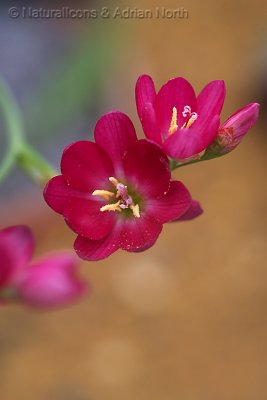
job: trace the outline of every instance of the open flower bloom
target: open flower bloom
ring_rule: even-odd
[[[64,252],[56,253],[39,260],[29,265],[34,246],[34,241],[31,231],[25,226],[13,226],[0,231],[0,302],[7,302],[13,300],[18,300],[31,306],[37,308],[52,308],[66,305],[76,300],[85,292],[86,286],[77,276],[77,260],[71,254]]]
[[[79,141],[68,146],[63,153],[61,164],[62,175],[54,177],[47,185],[44,192],[45,200],[52,209],[63,215],[71,229],[78,234],[74,247],[80,257],[87,260],[99,260],[107,257],[120,248],[130,252],[142,251],[152,246],[158,238],[164,223],[178,219],[191,207],[192,201],[190,194],[183,184],[177,181],[172,181],[167,157],[159,146],[145,140],[138,140],[132,123],[127,116],[119,112],[113,112],[103,116],[97,123],[94,134],[96,143],[88,141]]]
[[[156,94],[154,83],[151,77],[147,75],[142,75],[138,80],[136,86],[136,101],[138,113],[146,137],[160,145],[168,156],[177,160],[184,160],[196,157],[211,143],[217,134],[220,120],[219,116],[222,108],[225,96],[225,86],[223,81],[219,80],[213,81],[206,85],[196,98],[194,90],[188,81],[181,77],[169,80]]]
[[[209,153],[220,155],[224,154],[232,150],[239,144],[243,137],[255,123],[258,117],[259,106],[256,102],[249,104],[234,113],[219,129],[220,119],[220,113],[225,99],[225,86],[222,80],[213,81],[206,85],[197,97],[192,87],[188,81],[180,77],[170,80],[156,93],[155,87],[151,77],[144,75],[138,79],[136,86],[136,99],[138,114],[142,124],[144,132],[147,138],[159,144],[170,158],[182,161],[200,158],[207,147]]]
[[[210,153],[214,155],[222,155],[227,153],[231,151],[237,147],[244,137],[249,130],[256,122],[258,118],[259,112],[259,103],[251,103],[240,109],[227,119],[227,121],[221,126],[217,135],[214,140],[208,148],[206,153]]]

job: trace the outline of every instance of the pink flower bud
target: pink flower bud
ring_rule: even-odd
[[[51,308],[63,306],[77,300],[86,291],[86,285],[77,275],[77,262],[74,256],[66,252],[56,253],[45,258],[29,266],[29,262],[33,252],[34,242],[31,231],[25,226],[13,226],[0,231],[0,304],[16,300],[20,300],[36,308]]]
[[[30,259],[33,253],[34,241],[32,234],[29,228],[25,226],[13,226],[0,230],[0,261],[1,259],[0,268],[0,293],[2,288],[13,285],[16,281]]]
[[[31,306],[39,308],[49,308],[63,306],[76,300],[84,294],[86,287],[85,283],[80,280],[77,275],[77,261],[75,257],[67,253],[56,253],[45,258],[37,262],[25,271],[25,273],[18,286],[18,291],[19,295],[24,302]]]
[[[259,110],[259,103],[251,103],[240,109],[235,113],[231,116],[228,119],[220,128],[218,134],[212,143],[207,150],[209,153],[221,155],[225,154],[231,151],[237,147],[249,130],[256,122],[258,118]]]

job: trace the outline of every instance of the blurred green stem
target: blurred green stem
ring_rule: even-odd
[[[3,79],[0,78],[0,110],[2,113],[5,125],[7,136],[7,150],[3,160],[0,166],[0,182],[4,180],[16,162],[19,166],[27,175],[31,180],[38,184],[44,184],[57,173],[54,170],[47,161],[42,158],[39,154],[28,145],[24,137],[22,117],[18,106],[9,88]]]

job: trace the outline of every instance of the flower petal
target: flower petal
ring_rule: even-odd
[[[127,150],[137,139],[135,129],[131,121],[128,116],[120,112],[113,112],[103,115],[96,125],[94,133],[96,143],[106,150],[107,153],[111,158],[117,174],[121,169],[121,165],[122,159],[124,155]]]
[[[22,300],[29,305],[36,308],[52,308],[66,305],[75,301],[84,294],[87,286],[77,275],[77,259],[68,253],[56,253],[45,258],[36,263],[25,271],[25,275],[19,284],[18,287],[19,294]]]
[[[55,211],[60,214],[63,214],[64,209],[71,199],[79,198],[82,199],[88,199],[90,196],[90,194],[76,190],[67,185],[62,175],[56,176],[49,181],[44,190],[44,197],[48,205]]]
[[[192,200],[192,202],[188,210],[180,217],[175,221],[185,221],[194,219],[201,215],[203,212],[203,210],[199,202],[194,200]]]
[[[217,134],[220,122],[218,114],[211,121],[207,123],[205,116],[198,118],[194,125],[187,129],[182,129],[172,135],[168,137],[163,146],[164,151],[173,159],[182,160],[189,158],[198,154],[208,147],[208,146],[213,140]]]
[[[154,108],[155,107],[151,104],[147,103],[144,107],[142,113],[141,123],[142,123],[143,130],[147,138],[148,139],[157,143],[160,145],[162,144],[162,140],[161,133],[157,120],[156,114]]]
[[[74,244],[74,248],[79,257],[85,260],[92,261],[96,261],[107,258],[109,256],[119,249],[119,240],[121,228],[118,223],[114,228],[111,233],[104,238],[99,240],[91,240],[81,236],[77,237]]]
[[[65,180],[68,185],[75,189],[91,193],[96,189],[101,189],[110,184],[107,178],[113,175],[114,171],[112,163],[108,155],[99,145],[89,141],[78,141],[68,146],[64,151],[61,162],[61,170]]]
[[[223,80],[215,80],[206,85],[200,93],[197,98],[197,113],[200,115],[206,115],[207,119],[209,118],[213,118],[216,114],[220,114],[222,109],[226,93],[225,84]]]
[[[9,285],[15,283],[18,277],[23,270],[26,266],[32,256],[34,244],[34,240],[31,232],[29,228],[25,226],[13,226],[4,229],[0,231],[0,258],[1,262],[0,267],[0,287],[5,285]]]
[[[162,230],[162,224],[149,214],[143,213],[140,218],[130,218],[122,222],[122,230],[120,238],[120,247],[124,250],[131,252],[140,252],[145,250],[151,247],[156,241],[158,237]]]
[[[147,103],[153,104],[156,98],[156,92],[153,80],[152,79],[149,75],[143,75],[138,78],[136,85],[135,92],[136,102],[138,114],[140,119],[142,119],[143,115],[143,110]]]
[[[89,194],[73,189],[65,183],[63,176],[58,176],[51,179],[45,188],[44,195],[46,201],[51,208],[64,216],[66,221],[72,230],[81,235],[96,240],[101,239],[109,233],[114,225],[115,221],[115,215],[107,212],[101,212],[100,208],[105,204],[105,200],[101,201]]]
[[[116,220],[116,216],[114,212],[101,212],[100,209],[105,203],[101,201],[93,200],[78,199],[72,198],[74,199],[70,199],[64,210],[63,214],[69,226],[78,234],[85,237],[93,240],[97,240],[101,239],[109,234],[113,228]]]
[[[173,112],[173,108],[176,107],[177,111],[177,118],[178,126],[181,127],[187,119],[183,117],[182,113],[186,105],[190,107],[192,112],[196,111],[196,98],[194,90],[189,82],[185,78],[179,77],[174,79],[170,80],[162,87],[157,95],[155,103],[155,109],[159,125],[163,134],[168,137],[168,133],[170,126]]]
[[[162,223],[166,223],[179,218],[188,210],[192,201],[190,194],[186,187],[182,183],[178,181],[172,181],[169,190],[167,194],[158,199],[149,199],[147,202],[147,208],[149,213],[152,213],[155,219],[156,219]]]
[[[130,147],[123,160],[123,164],[126,182],[135,190],[139,191],[142,196],[149,197],[157,197],[163,195],[164,192],[168,191],[170,183],[170,173],[168,160],[166,156],[159,146],[145,140],[140,140]]]
[[[226,122],[225,121],[221,128],[233,128],[233,135],[234,139],[238,139],[238,144],[242,138],[248,131],[256,122],[258,118],[259,112],[259,103],[251,103],[241,108],[228,118]]]

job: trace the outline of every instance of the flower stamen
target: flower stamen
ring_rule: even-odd
[[[188,117],[189,118],[191,114],[191,107],[187,105],[183,107],[185,108],[184,109],[182,113],[183,117],[186,118]]]
[[[188,128],[197,120],[198,116],[199,115],[195,112],[191,112],[191,107],[187,105],[186,105],[183,110],[182,114],[184,118],[188,118],[188,119],[183,125],[181,129]]]
[[[110,198],[114,196],[114,193],[109,191],[103,190],[96,190],[91,194],[94,196],[99,196],[103,198],[105,200],[110,200]]]
[[[178,129],[177,118],[177,108],[175,107],[173,107],[172,117],[170,126],[169,131],[168,131],[170,135],[174,134],[177,130]]]
[[[182,116],[185,118],[187,118],[187,121],[182,125],[181,129],[188,128],[195,122],[198,117],[198,115],[196,112],[192,112],[190,106],[186,105],[183,110],[182,112]],[[178,115],[177,108],[175,107],[173,107],[171,123],[168,131],[169,135],[171,135],[175,133],[179,127],[178,124]]]
[[[122,211],[120,207],[120,201],[119,201],[116,203],[112,204],[108,204],[104,206],[103,205],[100,209],[101,212],[108,211],[117,211],[121,212]]]
[[[116,188],[116,193],[104,190],[95,190],[92,194],[95,196],[99,196],[106,200],[110,201],[111,198],[114,197],[119,200],[115,203],[112,203],[104,205],[100,209],[101,212],[108,211],[115,211],[122,212],[122,210],[130,209],[136,218],[140,218],[140,212],[139,205],[134,203],[132,198],[128,192],[127,186],[121,183],[114,177],[110,177],[109,180]]]
[[[140,212],[139,205],[137,204],[135,205],[131,205],[130,208],[132,211],[134,216],[138,218],[140,218]]]
[[[114,177],[109,177],[109,181],[116,187],[118,185],[119,181]]]

